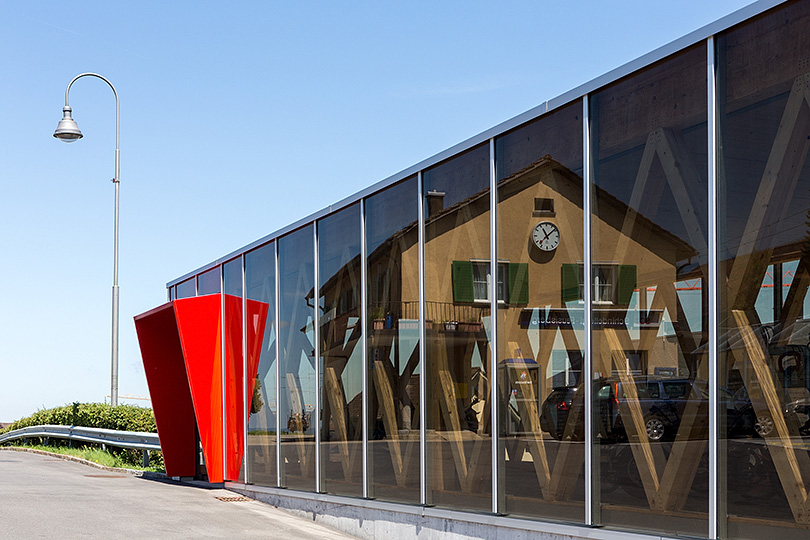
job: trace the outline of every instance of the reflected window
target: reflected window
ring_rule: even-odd
[[[474,301],[490,301],[491,279],[491,263],[488,261],[477,261],[472,263],[473,277],[473,285]],[[507,263],[498,263],[498,281],[497,285],[498,297],[499,302],[506,302],[506,275]]]
[[[629,305],[636,287],[636,265],[621,265],[617,263],[594,263],[592,267],[591,292],[593,305]],[[584,303],[585,273],[583,264],[563,264],[562,289],[566,302],[575,301]]]
[[[474,260],[470,261],[452,261],[453,293],[453,301],[457,303],[475,302],[484,304],[490,302],[491,280],[491,262],[486,260]],[[498,262],[498,280],[497,287],[498,301],[503,303],[524,304],[528,302],[528,265],[524,263],[518,263]]]

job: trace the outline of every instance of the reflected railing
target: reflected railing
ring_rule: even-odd
[[[479,324],[484,316],[488,316],[490,311],[489,305],[482,306],[459,304],[449,302],[425,301],[425,308],[426,323],[462,323],[468,323]],[[375,329],[382,329],[397,328],[399,319],[418,320],[419,316],[419,301],[403,301],[401,302],[393,302],[371,303],[370,308],[371,318],[374,324]]]

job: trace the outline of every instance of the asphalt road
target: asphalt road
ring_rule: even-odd
[[[125,539],[129,540],[220,539],[350,540],[355,538],[257,501],[249,500],[226,502],[216,497],[240,497],[235,493],[221,489],[208,489],[169,481],[145,479],[64,460],[54,456],[5,450],[0,452],[0,539],[70,539]]]

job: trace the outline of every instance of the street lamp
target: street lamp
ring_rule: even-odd
[[[71,80],[67,87],[65,95],[65,105],[63,109],[63,117],[60,121],[54,133],[54,137],[65,142],[73,142],[83,137],[81,132],[71,115],[72,111],[69,105],[69,91],[75,81],[86,76],[91,76],[102,80],[107,83],[115,95],[116,109],[115,175],[112,181],[115,187],[114,236],[114,261],[112,295],[112,342],[111,365],[111,406],[118,406],[118,350],[119,316],[118,260],[119,212],[119,101],[117,92],[111,82],[101,75],[94,73],[82,73]]]

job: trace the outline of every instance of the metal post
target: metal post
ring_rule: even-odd
[[[720,445],[718,412],[719,408],[719,379],[718,350],[719,342],[717,333],[718,315],[718,265],[717,242],[718,229],[717,218],[718,184],[718,157],[717,153],[718,135],[715,51],[715,40],[713,36],[707,40],[707,64],[708,136],[708,212],[709,218],[708,229],[708,305],[709,419],[709,539],[725,537],[725,512],[721,511],[721,500],[719,490],[721,478],[719,471]]]
[[[420,504],[425,505],[430,504],[427,485],[427,453],[426,430],[427,415],[426,411],[427,403],[427,393],[426,389],[427,381],[426,359],[425,300],[425,264],[424,260],[425,246],[425,216],[423,186],[423,174],[420,170],[417,177],[418,195],[418,263],[419,281],[418,285],[419,293],[419,341],[420,375],[419,385],[420,405],[420,498]]]
[[[119,99],[116,89],[109,80],[99,74],[87,72],[74,77],[67,86],[65,94],[65,107],[69,110],[69,91],[74,82],[81,78],[88,76],[95,77],[107,83],[114,93],[116,105],[115,164],[115,175],[112,181],[115,187],[114,220],[114,254],[112,298],[111,380],[111,405],[118,406],[118,363],[119,311],[118,263],[119,215],[120,164],[119,137],[120,116],[119,111]]]
[[[222,468],[223,477],[227,482],[228,478],[227,470],[228,440],[227,434],[228,432],[226,403],[227,405],[227,372],[226,365],[227,343],[228,335],[226,331],[225,310],[225,296],[224,265],[219,267],[220,279],[220,335],[222,336],[221,343],[221,414],[222,414],[221,423],[223,431],[222,436],[222,457]]]
[[[280,325],[280,290],[279,267],[279,245],[277,239],[274,244],[274,317],[276,380],[275,390],[276,410],[275,414],[276,420],[276,436],[275,443],[277,478],[277,486],[282,487],[281,437],[280,436],[281,427],[280,412],[280,380],[281,370],[280,366],[281,360],[280,335],[279,331]]]
[[[490,348],[490,399],[492,404],[490,408],[491,422],[491,450],[492,454],[491,467],[492,512],[496,514],[501,513],[504,508],[504,494],[501,488],[500,475],[502,470],[500,466],[502,454],[500,450],[500,423],[498,393],[499,382],[498,363],[498,256],[497,245],[497,194],[495,140],[491,138],[489,142],[490,156],[490,276],[490,333],[491,337]]]
[[[239,436],[243,437],[243,455],[242,457],[244,470],[243,483],[248,484],[249,473],[248,450],[248,427],[250,415],[250,411],[252,407],[253,394],[248,395],[247,391],[249,387],[253,387],[255,392],[255,385],[248,384],[248,376],[255,377],[255,374],[248,374],[247,369],[248,364],[247,359],[247,335],[248,321],[247,317],[246,280],[246,258],[244,254],[240,256],[240,264],[242,289],[242,342],[243,370],[243,401],[242,405],[243,423],[243,431]]]
[[[581,378],[584,388],[585,416],[585,524],[596,525],[601,521],[601,502],[599,498],[599,458],[594,449],[593,383],[592,310],[592,226],[591,215],[592,177],[589,96],[585,95],[583,99],[583,228],[584,232],[583,245],[583,272],[585,285],[583,294],[584,306],[584,326],[583,330],[584,354]]]
[[[367,254],[366,231],[366,218],[365,199],[361,199],[360,204],[361,252],[361,318],[360,322],[361,328],[362,385],[362,410],[361,414],[362,422],[362,492],[365,499],[373,496],[369,466],[368,444],[369,440],[369,382],[368,345],[367,341],[368,317]]]
[[[314,355],[315,377],[316,381],[314,421],[315,447],[315,493],[323,493],[323,475],[321,443],[321,393],[322,387],[321,378],[320,323],[320,312],[319,305],[320,301],[319,280],[318,228],[317,220],[313,225],[314,265],[314,308],[313,325]]]

